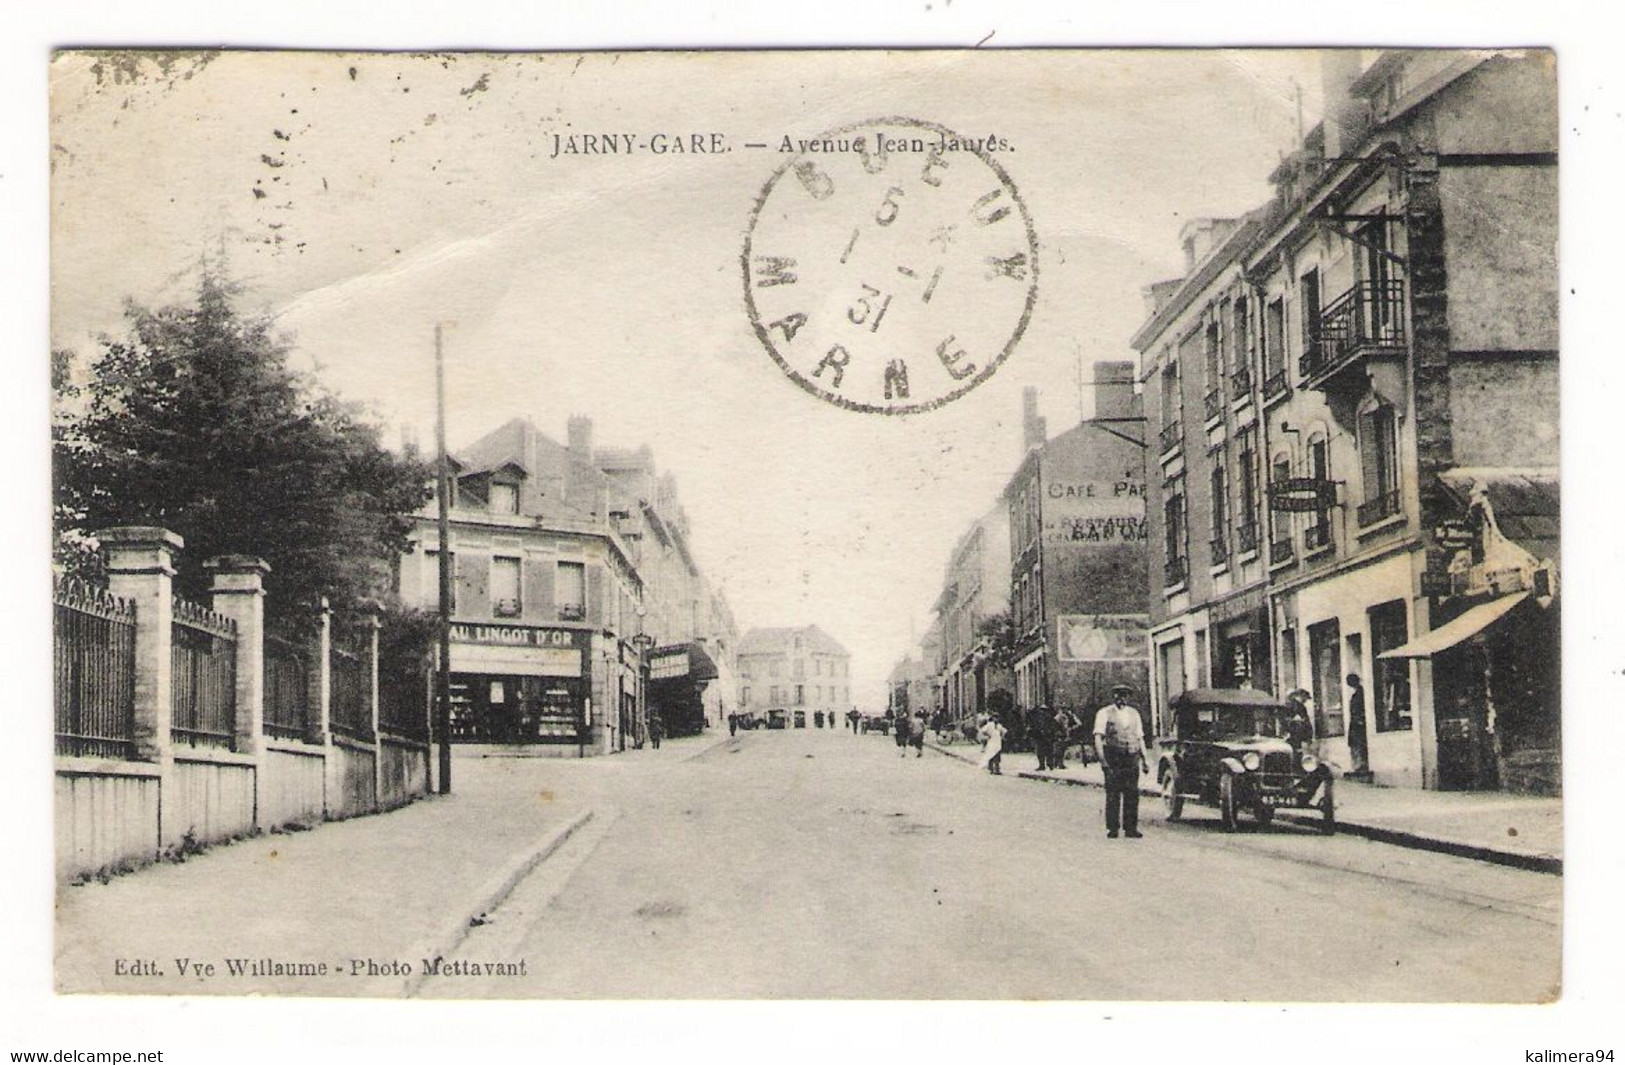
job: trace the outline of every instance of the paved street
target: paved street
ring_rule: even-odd
[[[526,959],[526,977],[430,977],[419,994],[473,997],[786,997],[1533,1001],[1558,993],[1561,878],[1283,826],[1224,836],[1213,812],[1197,808],[1186,824],[1166,825],[1156,803],[1142,804],[1144,840],[1104,838],[1101,791],[989,776],[936,752],[900,760],[890,738],[809,730],[745,733],[692,757],[676,744],[648,757],[569,763],[508,760],[459,765],[465,789],[489,787],[514,774],[532,776],[564,805],[592,807],[599,815],[535,870],[456,954],[471,963]]]

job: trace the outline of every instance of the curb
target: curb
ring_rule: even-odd
[[[524,852],[484,883],[469,905],[430,939],[420,942],[408,956],[412,959],[442,958],[456,949],[468,935],[471,921],[497,908],[535,867],[548,858],[578,830],[594,818],[594,812],[589,809],[581,812]],[[403,981],[401,997],[412,997],[427,978],[420,965]]]
[[[1552,875],[1563,876],[1563,859],[1551,856],[1523,854],[1411,832],[1340,820],[1337,824],[1337,833],[1360,837],[1375,842]],[[1014,775],[1020,778],[1048,783],[1103,789],[1104,785],[1093,781],[1044,775],[1031,771],[1018,771]],[[927,744],[943,755],[974,765],[974,760],[957,752],[932,744]],[[1300,824],[1319,823],[1314,820],[1281,809],[1276,816]],[[1142,797],[1160,799],[1159,789],[1143,786],[1139,789]]]

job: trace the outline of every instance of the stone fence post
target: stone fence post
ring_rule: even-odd
[[[259,829],[262,804],[264,756],[264,719],[266,676],[264,649],[265,628],[263,579],[270,571],[269,564],[255,556],[225,554],[205,561],[205,570],[211,573],[212,611],[234,620],[236,627],[235,662],[235,709],[234,738],[236,751],[255,758],[254,826]]]
[[[135,605],[135,666],[133,734],[136,760],[157,763],[160,773],[160,795],[167,791],[173,776],[172,705],[172,636],[174,559],[185,543],[179,535],[160,527],[122,526],[100,530],[94,534],[106,552],[110,593]],[[157,840],[167,839],[163,817],[164,805],[161,801]]]

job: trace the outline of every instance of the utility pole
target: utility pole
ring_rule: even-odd
[[[436,674],[436,730],[439,734],[438,769],[440,794],[449,794],[451,790],[450,714],[449,656],[452,591],[452,561],[450,551],[449,513],[450,499],[450,472],[446,441],[445,381],[442,324],[436,323],[434,335],[436,398],[437,492],[438,543],[438,668]]]

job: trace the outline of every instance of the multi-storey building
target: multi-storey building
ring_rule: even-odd
[[[987,628],[1009,609],[1009,519],[1002,503],[978,518],[956,542],[944,575],[943,587],[934,606],[936,632],[941,634],[941,654],[937,665],[943,713],[955,724],[971,723],[993,703],[1006,702],[1013,698],[1013,678],[1008,667],[999,667],[990,657],[991,641]],[[994,696],[1001,691],[1007,693],[1003,700]]]
[[[1325,59],[1326,118],[1273,173],[1274,199],[1243,218],[1186,225],[1186,276],[1149,287],[1150,316],[1133,340],[1144,359],[1149,429],[1150,602],[1157,705],[1189,686],[1210,685],[1309,690],[1323,754],[1382,783],[1446,787],[1555,788],[1558,738],[1556,560],[1557,486],[1556,99],[1551,55],[1389,51],[1370,57],[1344,50]],[[1351,676],[1358,679],[1363,720],[1350,722]]]
[[[536,754],[593,754],[619,750],[646,738],[649,692],[682,703],[662,710],[669,731],[703,728],[705,694],[731,661],[731,616],[711,608],[697,619],[695,597],[711,598],[686,549],[687,523],[674,499],[631,495],[611,454],[602,470],[591,446],[591,421],[572,417],[566,446],[548,438],[525,419],[513,419],[452,457],[450,525],[453,577],[451,645],[452,739],[463,750],[498,748]],[[432,610],[438,603],[438,536],[434,504],[418,512],[396,582],[404,604]],[[678,515],[674,531],[660,518],[660,504]]]
[[[1143,697],[1147,685],[1145,592],[1146,542],[1142,420],[1132,361],[1096,363],[1095,416],[1049,440],[1036,408],[1036,390],[1028,389],[1023,400],[1025,456],[1004,492],[1010,535],[1010,595],[1013,633],[1016,708],[1024,714],[1037,706],[1068,707],[1086,719],[1108,699],[1113,684],[1128,683],[1140,696],[1148,733],[1153,724]]]
[[[852,709],[850,682],[850,655],[841,644],[815,624],[793,628],[757,628],[749,630],[739,642],[735,661],[739,687],[738,705],[744,711],[761,716],[771,710],[784,710],[801,724],[812,725],[815,712],[838,717]]]

